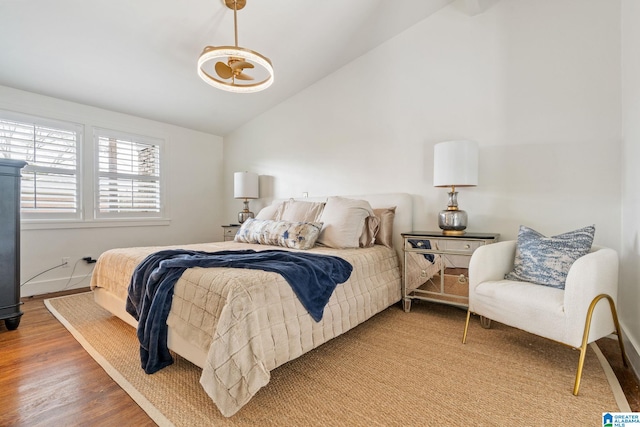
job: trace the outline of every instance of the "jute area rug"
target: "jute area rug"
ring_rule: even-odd
[[[153,375],[146,375],[140,368],[135,330],[94,303],[91,294],[87,293],[47,300],[46,305],[106,371],[160,425],[193,426],[228,426],[251,425],[268,426],[541,426],[545,425],[586,426],[601,425],[603,411],[629,411],[628,405],[611,369],[597,347],[592,347],[587,354],[579,397],[573,396],[572,390],[579,353],[570,348],[494,322],[492,329],[482,329],[476,317],[470,326],[467,344],[460,343],[466,313],[462,310],[438,304],[414,304],[410,313],[406,313],[398,306],[392,306],[358,327],[273,371],[270,383],[233,417],[224,418],[199,385],[200,369],[177,356],[175,364]],[[613,378],[607,379],[607,369]]]

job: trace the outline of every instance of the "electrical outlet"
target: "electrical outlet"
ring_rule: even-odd
[[[62,257],[62,266],[63,268],[67,268],[69,267],[69,263],[70,259],[69,257]]]

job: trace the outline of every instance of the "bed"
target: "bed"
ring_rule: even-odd
[[[406,193],[373,195],[343,196],[345,200],[364,201],[378,214],[395,206],[395,214],[389,217],[384,237],[388,244],[376,244],[369,247],[339,248],[316,245],[304,252],[338,256],[354,266],[350,278],[336,287],[325,308],[323,318],[316,323],[305,309],[282,276],[273,272],[232,268],[188,268],[175,284],[171,308],[167,320],[169,349],[202,368],[201,385],[224,415],[231,416],[244,406],[258,390],[269,382],[270,371],[360,324],[401,299],[402,244],[401,233],[412,229],[412,198]],[[209,252],[252,249],[257,251],[274,250],[300,251],[295,248],[234,241],[164,247],[146,247],[115,249],[104,252],[99,258],[92,277],[91,285],[96,303],[136,328],[138,323],[126,310],[127,288],[136,267],[149,255],[165,249],[186,249]],[[283,218],[294,210],[282,212],[282,207],[291,201],[277,201],[260,211],[256,219],[261,216]],[[307,198],[303,202],[326,203],[323,219],[332,225],[337,211],[329,211],[330,201],[338,198]],[[332,230],[342,237],[346,230],[329,227],[326,236]],[[305,209],[304,216],[318,214]]]

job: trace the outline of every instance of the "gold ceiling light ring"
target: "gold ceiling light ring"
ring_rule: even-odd
[[[243,8],[246,4],[246,0],[223,0],[224,4],[234,11],[235,46],[205,46],[198,60],[198,75],[207,83],[216,88],[237,93],[248,93],[261,91],[272,85],[274,77],[274,71],[270,60],[257,52],[238,46],[237,17],[237,11]],[[253,70],[262,75],[258,81],[254,81]],[[245,74],[245,69],[253,71]]]
[[[208,46],[204,49],[198,60],[198,75],[207,83],[216,88],[229,91],[241,93],[248,93],[260,91],[269,87],[273,82],[273,68],[269,59],[258,53],[247,49],[231,46],[222,46],[218,47]],[[245,77],[236,77],[230,76],[226,78],[218,72],[208,72],[204,69],[205,64],[221,59],[228,60],[227,58],[240,59],[250,63],[253,67],[254,63],[259,65],[268,73],[268,77],[259,82],[245,83],[238,82],[237,80],[248,81],[253,80],[243,80]],[[225,64],[222,62],[217,62],[215,68],[219,68],[218,63]],[[240,74],[244,76],[241,69]]]

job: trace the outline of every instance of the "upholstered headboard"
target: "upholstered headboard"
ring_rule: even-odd
[[[413,223],[413,208],[411,195],[407,193],[389,193],[385,194],[344,195],[340,195],[340,197],[365,200],[369,202],[372,208],[388,208],[396,206],[396,211],[394,220],[393,241],[393,245],[402,264],[403,260],[403,242],[401,233],[412,231]],[[294,198],[295,200],[314,202],[323,201],[327,201],[327,196],[322,197]],[[272,202],[278,202],[287,200],[289,199],[277,199]]]

